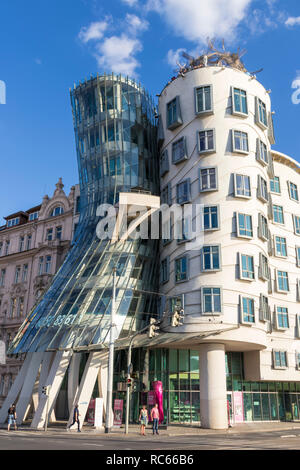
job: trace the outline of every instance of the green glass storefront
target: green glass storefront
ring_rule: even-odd
[[[130,423],[138,422],[139,409],[147,399],[147,391],[151,390],[151,383],[156,380],[163,382],[164,397],[165,423],[192,423],[200,426],[200,395],[199,362],[198,350],[163,349],[149,350],[149,370],[146,381],[144,367],[146,350],[141,348],[133,350],[134,382],[134,387],[131,394]],[[226,352],[227,398],[232,404],[235,392],[242,392],[244,414],[243,418],[245,422],[281,420],[285,421],[300,420],[300,382],[249,382],[244,380],[243,363],[243,353],[235,352]],[[126,351],[118,351],[115,358],[114,397],[123,399],[125,404],[126,391],[117,391],[117,384],[125,380],[126,360]]]

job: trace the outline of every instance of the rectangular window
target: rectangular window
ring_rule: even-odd
[[[169,264],[170,260],[169,256],[162,260],[161,263],[161,283],[164,283],[169,281]]]
[[[0,256],[2,256],[3,242],[0,242]]]
[[[201,289],[202,309],[202,313],[205,314],[213,314],[217,313],[217,314],[221,313],[222,310],[221,305],[221,288],[217,287],[202,287]]]
[[[274,193],[279,194],[281,193],[280,186],[280,181],[279,177],[274,176],[274,178],[270,179],[270,191]]]
[[[204,245],[202,249],[202,263],[201,270],[204,271],[215,271],[220,270],[221,266],[220,255],[220,246],[218,245],[212,246],[208,245]]]
[[[251,198],[251,192],[250,177],[246,175],[234,174],[234,193],[235,197]]]
[[[248,115],[247,96],[247,95],[246,91],[241,89],[232,87],[232,110],[233,114],[242,115]]]
[[[237,213],[237,236],[239,237],[252,238],[253,236],[252,220],[252,216],[247,214]]]
[[[186,142],[185,137],[182,137],[172,144],[172,161],[175,165],[176,164],[185,160],[188,158],[186,148]]]
[[[22,252],[24,250],[25,238],[26,237],[20,237],[19,242],[19,252]]]
[[[259,139],[258,138],[257,145],[257,160],[264,165],[268,165],[269,163],[268,152],[267,147],[265,143]]]
[[[260,308],[259,313],[260,321],[269,321],[270,319],[270,310],[268,302],[268,297],[267,297],[262,294],[260,294]]]
[[[164,246],[172,240],[172,230],[171,221],[169,217],[166,218],[168,219],[164,221],[163,219],[162,224],[162,242]]]
[[[15,275],[14,282],[16,284],[20,282],[21,267],[19,266],[17,266],[15,271]]]
[[[7,221],[7,227],[12,227],[19,224],[20,222],[20,217],[16,217],[16,218],[11,219]]]
[[[43,274],[43,271],[44,259],[45,258],[41,257],[39,259],[38,274],[41,275]]]
[[[255,280],[254,264],[254,260],[253,256],[246,255],[244,254],[240,254],[240,279],[249,280]]]
[[[46,235],[46,239],[47,241],[51,241],[53,237],[53,228],[48,228],[50,229],[47,229]]]
[[[276,271],[277,290],[279,292],[287,292],[289,291],[289,287],[288,272],[277,270]]]
[[[203,221],[204,231],[220,229],[219,228],[219,207],[217,206],[204,206],[203,213]]]
[[[264,129],[268,127],[267,117],[266,106],[264,102],[257,97],[256,98],[256,122],[258,125]]]
[[[26,265],[23,265],[22,278],[22,282],[26,282],[27,281],[28,273],[28,264],[24,264]]]
[[[297,185],[291,182],[288,182],[289,195],[290,199],[295,201],[298,202],[299,200]]]
[[[254,299],[246,297],[241,297],[241,315],[242,323],[255,323],[255,314]]]
[[[262,214],[258,214],[258,236],[265,241],[267,241],[269,238],[268,222],[266,217]]]
[[[200,192],[217,190],[217,169],[215,168],[204,168],[199,170],[199,186],[200,184],[199,190]]]
[[[300,235],[300,216],[293,215],[294,228],[294,232],[296,235]]]
[[[60,227],[56,227],[56,239],[61,240],[62,236],[62,226],[58,226]]]
[[[10,304],[10,309],[9,314],[10,318],[14,318],[16,312],[17,300],[16,298],[12,298]]]
[[[180,109],[180,105],[179,96],[176,96],[173,100],[168,103],[167,104],[167,128],[171,130],[175,129],[176,128],[182,124],[182,121]]]
[[[50,272],[51,274],[51,257],[49,254],[47,257],[46,255],[45,264],[45,273],[49,274]]]
[[[286,369],[288,367],[287,360],[287,352],[285,351],[279,351],[273,350],[273,360],[274,368],[282,369]]]
[[[282,257],[287,257],[287,246],[286,239],[285,237],[275,236],[274,241],[275,241],[274,245],[275,249],[275,256]]]
[[[232,138],[233,152],[241,153],[245,154],[249,153],[248,138],[248,134],[244,132],[236,130],[232,130]]]
[[[298,246],[295,247],[296,251],[296,266],[299,267],[300,267],[300,247]]]
[[[196,114],[212,113],[213,112],[212,91],[212,86],[210,85],[205,85],[207,86],[203,86],[196,88],[195,89],[195,96]]]
[[[176,199],[178,204],[183,204],[189,202],[191,199],[190,180],[189,178],[184,181],[177,184],[176,187]]]
[[[215,144],[215,133],[214,129],[208,129],[210,130],[206,130],[200,131],[198,133],[198,153],[200,154],[214,152],[216,151]]]
[[[284,220],[283,207],[278,205],[273,205],[273,219],[275,223],[284,224]]]
[[[175,280],[176,284],[177,282],[186,281],[188,277],[188,263],[187,258],[185,255],[184,257],[178,258],[175,261]]]
[[[171,205],[172,203],[171,187],[171,183],[167,183],[169,184],[167,185],[162,189],[161,194],[161,202],[162,204],[166,204]]]
[[[289,327],[288,309],[285,307],[276,306],[276,325],[277,329],[288,329]]]
[[[160,175],[161,177],[165,175],[169,170],[169,162],[168,151],[166,148],[160,155]]]
[[[17,313],[17,317],[22,317],[24,308],[24,297],[20,297],[18,300]]]
[[[296,355],[295,359],[296,365],[296,369],[299,370],[300,368],[300,353],[296,351]]]
[[[28,235],[27,237],[26,250],[30,250],[31,249],[32,235]]]
[[[1,269],[0,278],[0,287],[4,287],[5,281],[5,277],[6,271],[5,269]]]
[[[38,219],[39,215],[39,213],[37,210],[36,212],[30,213],[29,216],[29,221],[33,221]]]
[[[9,254],[10,242],[11,241],[7,240],[5,246],[5,256],[7,256]]]
[[[267,202],[268,200],[268,192],[267,183],[265,179],[263,179],[259,174],[258,177],[258,186],[257,197],[264,202]]]
[[[269,280],[270,275],[269,273],[269,269],[268,258],[264,255],[261,252],[259,255],[259,261],[260,259],[259,266],[259,278],[263,279],[264,280]]]

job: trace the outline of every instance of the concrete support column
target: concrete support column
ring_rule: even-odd
[[[105,423],[106,417],[106,401],[107,387],[108,367],[108,355],[106,352],[106,356],[103,359],[101,365],[98,378],[99,396],[99,397],[103,398],[103,417]]]
[[[199,352],[200,382],[200,405],[201,427],[213,429],[227,429],[228,425],[226,399],[226,381],[225,358],[225,346],[222,344],[217,344],[204,344],[200,345]]]
[[[79,371],[80,367],[81,355],[80,353],[74,353],[69,367],[68,376],[68,404],[69,414],[71,413],[73,402],[78,390],[79,382]]]

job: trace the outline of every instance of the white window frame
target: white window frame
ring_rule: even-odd
[[[257,152],[256,157],[257,155],[257,159],[263,166],[267,166],[269,163],[269,152],[267,146],[262,140],[258,138],[257,141]],[[265,159],[264,157],[265,155]]]
[[[275,308],[275,323],[276,329],[280,331],[280,330],[284,331],[289,329],[290,328],[290,324],[289,317],[288,308],[280,305],[276,305]],[[283,315],[286,316],[287,320],[287,325],[289,326],[281,326],[279,325],[279,321],[278,319],[279,315]],[[284,309],[282,308],[286,309],[286,312],[279,312],[278,309]]]
[[[215,153],[216,151],[216,140],[215,129],[213,128],[209,128],[211,129],[204,129],[197,131],[198,155],[206,154]],[[205,146],[204,150],[201,150],[200,147],[200,134],[204,134]],[[212,148],[208,148],[208,133],[212,133],[213,142],[213,146]]]
[[[249,140],[248,133],[237,129],[233,129],[232,132],[232,149],[233,153],[238,153],[246,155],[250,154],[249,153]],[[247,150],[236,148],[235,143],[235,135],[236,133],[240,133],[240,141],[243,142],[243,135],[247,136],[246,137],[247,145]]]
[[[177,284],[185,282],[189,280],[189,259],[187,255],[181,255],[183,256],[179,256],[174,259],[174,274],[175,284]],[[185,259],[186,261],[186,275],[185,279],[183,279],[177,280],[176,278],[177,274],[176,265],[178,261],[183,260],[181,259]],[[182,272],[184,271],[179,271]]]
[[[184,180],[177,183],[176,188],[176,203],[182,205],[191,201],[191,182],[190,178],[188,178]],[[179,196],[178,193],[180,187],[184,185],[187,185],[187,190],[186,199],[184,200],[179,200],[178,197]]]
[[[240,295],[240,300],[239,304],[240,308],[240,322],[241,324],[251,326],[255,324],[256,323],[255,306],[255,300],[254,298],[242,295]],[[246,299],[247,301],[251,301],[253,309],[253,315],[250,315],[247,311],[247,314],[244,310],[244,306],[243,299]],[[249,317],[253,317],[253,321],[249,321],[245,320],[245,317],[246,313]]]
[[[295,202],[299,203],[299,197],[298,186],[294,183],[290,181],[287,181],[289,196],[290,199]],[[297,198],[293,197],[293,192],[296,191]],[[296,188],[292,188],[291,186],[292,185]]]
[[[199,191],[200,193],[204,192],[213,191],[218,191],[218,174],[217,167],[206,167],[204,168],[199,168]],[[209,187],[203,189],[202,176],[201,177],[202,171],[206,171],[205,170],[207,171],[207,179],[209,182]],[[209,174],[209,170],[214,170],[215,178],[215,187],[211,187],[211,175]]]
[[[200,288],[201,300],[201,314],[204,316],[218,316],[222,315],[223,311],[223,296],[222,287],[213,285],[214,286],[208,285],[210,286],[203,286]],[[204,299],[204,289],[209,289],[214,290],[212,289],[217,289],[219,290],[220,304],[220,311],[215,311],[214,306],[215,304],[214,299],[214,295],[212,291],[211,292],[213,309],[211,312],[205,312],[204,309],[204,304],[205,306]]]
[[[300,370],[300,351],[295,351],[295,362],[296,370]]]
[[[300,216],[298,216],[294,214],[293,215],[294,234],[300,237]],[[297,225],[296,220],[298,220],[299,221],[298,225],[299,229],[298,228],[299,232],[297,232]]]
[[[255,116],[255,121],[258,126],[262,129],[264,130],[268,128],[268,121],[267,108],[265,102],[260,99],[261,98],[255,97],[255,105],[256,109]],[[266,122],[262,121],[260,118],[260,108],[262,108],[265,110],[264,111]]]
[[[250,281],[251,282],[255,280],[255,266],[254,257],[255,256],[244,253],[239,253],[239,279],[242,280]],[[253,275],[253,277],[243,276],[242,258],[243,256],[247,257],[247,266],[248,264],[248,258],[252,258],[253,270],[254,271],[247,270],[248,273],[252,273]]]
[[[263,280],[265,281],[269,281],[270,277],[269,266],[268,258],[261,252],[259,254],[259,271],[258,269],[259,274],[258,277]]]
[[[173,164],[177,164],[182,162],[188,159],[187,151],[187,147],[186,138],[187,137],[183,136],[181,137],[172,143],[172,162]],[[183,150],[183,154],[179,159],[175,159],[174,156],[174,146],[181,142],[182,140]]]
[[[295,246],[296,256],[296,266],[299,267],[300,267],[300,246],[295,245],[297,246]]]
[[[165,149],[161,152],[160,157],[160,176],[163,177],[169,170],[169,162],[168,149]]]
[[[283,206],[276,204],[272,204],[272,212],[273,218],[272,216],[273,222],[274,224],[283,225],[285,224],[284,217],[284,215]],[[280,207],[282,210],[282,216],[283,222],[279,222],[275,220],[275,215],[274,217],[275,212],[274,211],[274,207]]]
[[[287,242],[286,237],[283,237],[279,235],[274,235],[274,256],[280,258],[286,258],[288,257]],[[277,248],[277,244],[276,239],[277,237],[285,240],[286,255],[278,254]],[[282,246],[282,243],[280,239],[280,246]]]
[[[265,218],[265,215],[261,213],[259,213],[258,216],[258,235],[262,240],[267,241],[269,240],[269,235],[268,220],[266,216]]]
[[[203,230],[206,232],[211,231],[220,230],[220,209],[219,205],[205,205],[203,208]],[[204,215],[205,217],[204,210],[206,208],[216,208],[217,220],[217,225],[216,227],[212,227],[211,225],[212,217],[211,211],[210,210],[208,215],[210,224],[209,225],[210,228],[205,228],[204,223]]]
[[[222,270],[221,250],[221,245],[219,244],[207,244],[202,246],[200,259],[201,261],[201,272],[217,272]],[[218,260],[219,266],[218,268],[210,267],[212,268],[205,268],[204,261],[204,249],[208,249],[206,248],[217,248],[218,254]],[[213,253],[210,251],[209,255],[210,259],[210,265],[212,266],[213,264]]]
[[[183,123],[181,113],[180,102],[180,98],[178,95],[167,103],[166,104],[166,126],[169,130],[173,130],[180,126]],[[169,122],[169,114],[168,109],[169,105],[174,102],[175,102],[176,110],[176,115],[173,119],[172,122]]]
[[[271,317],[270,310],[269,302],[268,301],[268,297],[263,294],[260,294],[260,298],[259,315],[259,320],[263,322],[265,322],[270,321]]]
[[[251,198],[251,179],[249,175],[245,175],[236,173],[234,173],[234,196],[238,198],[249,199]],[[237,178],[240,177],[241,177],[242,183],[240,187],[242,188],[243,192],[243,194],[238,194],[237,189],[238,189],[238,185]],[[248,179],[249,183],[249,190],[250,194],[248,195],[245,194],[246,190],[245,181],[245,179]]]
[[[273,194],[277,194],[277,195],[281,194],[281,188],[280,181],[280,177],[276,176],[272,177],[274,178],[270,178],[270,192]],[[276,183],[274,181],[274,185],[277,184],[277,182],[279,187],[279,191],[278,192],[271,189],[271,180],[275,180],[276,177],[278,180],[278,182],[276,180]]]
[[[258,176],[258,181],[257,196],[262,202],[267,203],[269,198],[268,195],[268,190],[267,181],[259,175]]]
[[[234,86],[232,86],[231,89],[232,108],[232,114],[235,115],[243,117],[247,117],[249,113],[248,108],[248,100],[247,91],[238,87]],[[234,98],[235,92],[233,91],[238,90],[239,92],[243,92],[245,93],[246,105],[247,111],[245,114],[243,111],[239,111],[235,109],[235,100]],[[241,101],[241,95],[239,95],[240,101],[240,107],[242,110]]]
[[[194,88],[195,104],[195,113],[200,116],[203,115],[212,114],[214,113],[213,98],[213,86],[210,84],[206,84],[208,85],[203,85]],[[198,90],[202,90],[202,93],[205,88],[209,88],[210,90],[210,97],[211,107],[207,109],[199,110],[198,107]],[[203,99],[203,103],[205,103],[205,99]]]
[[[276,369],[280,370],[284,370],[288,369],[289,365],[288,360],[288,354],[286,350],[274,349],[272,350],[273,358],[273,368]],[[281,354],[284,353],[285,355],[285,364],[284,366],[280,365],[281,366],[276,365],[275,354],[275,353],[279,353],[280,355],[280,364],[281,362]]]
[[[275,274],[276,284],[276,288],[277,292],[282,293],[283,293],[287,294],[290,290],[290,285],[289,280],[288,271],[283,271],[279,269],[275,268]],[[287,278],[288,290],[280,289],[279,284],[279,277],[278,273],[280,272],[288,274],[287,275],[286,280]]]
[[[236,215],[236,221],[237,233],[237,237],[241,238],[252,239],[253,237],[253,222],[252,215],[239,212],[237,212]],[[246,220],[246,217],[250,217],[251,225],[252,235],[247,235],[241,234],[241,231],[239,221],[239,215],[244,216],[244,220]]]

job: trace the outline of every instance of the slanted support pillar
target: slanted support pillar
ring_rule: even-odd
[[[225,358],[225,346],[222,344],[217,344],[204,344],[200,345],[199,352],[200,382],[200,405],[201,427],[213,429],[227,429],[228,425],[226,399],[226,381]]]
[[[81,358],[81,354],[79,353],[74,353],[71,361],[68,373],[68,405],[69,413],[71,412],[74,399],[78,390],[79,382],[79,371]]]

